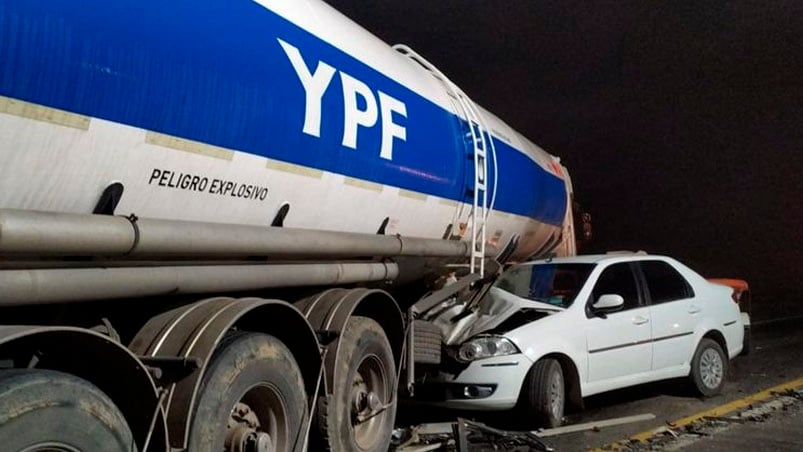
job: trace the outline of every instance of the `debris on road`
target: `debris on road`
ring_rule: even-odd
[[[394,431],[395,452],[424,452],[436,450],[463,452],[478,450],[525,450],[546,451],[553,450],[541,440],[541,438],[582,431],[591,430],[597,431],[603,428],[654,419],[655,415],[651,413],[615,418],[530,432],[526,431],[509,431],[497,429],[481,423],[460,418],[453,422],[428,423]]]
[[[548,429],[539,430],[534,433],[541,437],[546,437],[589,430],[597,431],[602,428],[638,422],[655,419],[655,415],[651,413],[643,414],[609,419],[591,422],[569,425]]]
[[[393,443],[399,445],[391,451],[398,452],[422,452],[436,450],[463,452],[482,450],[554,451],[551,447],[542,442],[536,433],[524,431],[507,431],[494,428],[479,422],[458,418],[455,422],[447,423],[423,424],[394,431],[393,438]]]

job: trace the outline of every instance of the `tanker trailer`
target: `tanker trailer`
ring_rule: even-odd
[[[143,0],[133,1],[1,0],[0,5],[0,207],[0,438],[5,450],[167,451],[304,450],[309,444],[332,450],[387,450],[394,419],[399,379],[403,366],[411,382],[415,361],[437,355],[438,341],[422,354],[415,351],[416,331],[434,331],[415,315],[443,301],[476,297],[502,261],[574,251],[570,180],[562,164],[475,103],[430,63],[405,46],[388,46],[319,0]],[[458,282],[426,294],[430,282],[454,274]]]

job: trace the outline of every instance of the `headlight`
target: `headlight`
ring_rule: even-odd
[[[481,336],[470,340],[462,345],[458,352],[458,360],[468,362],[484,358],[509,355],[519,353],[519,349],[508,339],[500,336]]]

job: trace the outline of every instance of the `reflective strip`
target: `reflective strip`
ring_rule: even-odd
[[[399,196],[405,197],[407,198],[425,201],[427,200],[427,195],[420,193],[412,191],[401,189],[399,189]]]
[[[321,179],[323,176],[323,171],[303,166],[280,161],[271,159],[268,159],[266,165],[267,168],[288,173],[312,178]]]
[[[163,134],[150,131],[146,133],[146,143],[210,157],[231,161],[234,155],[234,151],[216,146]]]
[[[383,185],[358,179],[348,177],[344,177],[344,184],[347,185],[364,189],[380,192],[383,190]]]
[[[91,121],[90,117],[72,113],[66,111],[39,105],[11,98],[0,96],[0,112],[12,115],[35,120],[82,130],[88,130]]]

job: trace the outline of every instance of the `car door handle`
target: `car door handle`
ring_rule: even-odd
[[[693,314],[699,313],[701,310],[701,308],[695,305],[692,305],[688,307],[688,313]]]
[[[637,316],[633,318],[633,323],[636,325],[641,325],[649,322],[649,318],[648,318],[641,316]]]

